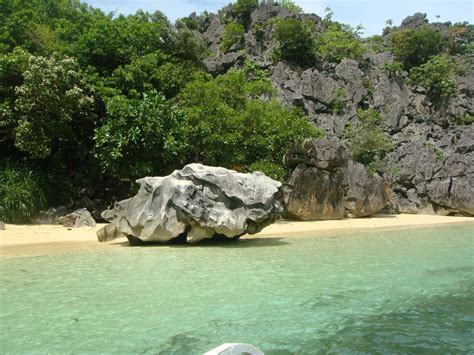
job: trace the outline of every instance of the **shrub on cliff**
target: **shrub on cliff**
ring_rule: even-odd
[[[303,9],[293,1],[291,0],[278,0],[277,3],[279,5],[283,8],[291,12],[300,13],[304,12],[303,11]]]
[[[232,46],[241,42],[245,31],[243,25],[233,22],[229,22],[231,23],[226,24],[224,29],[224,33],[220,45],[220,49],[225,53],[229,51]]]
[[[457,93],[457,88],[455,79],[455,75],[459,73],[459,66],[454,58],[447,54],[443,54],[432,57],[430,60],[418,67],[413,68],[410,72],[410,81],[412,85],[420,86],[425,89],[427,95],[436,107],[445,107],[451,98],[455,97]]]
[[[314,61],[314,40],[310,30],[304,22],[298,19],[292,18],[287,18],[277,22],[274,37],[277,42],[278,46],[274,53],[277,60],[280,60],[292,62],[302,65],[308,65]]]
[[[384,121],[383,118],[378,111],[371,109],[366,110],[360,109],[357,112],[359,123],[358,127],[353,129],[352,125],[347,126],[345,130],[345,136],[348,140],[348,149],[349,153],[354,160],[370,167],[376,170],[380,168],[386,155],[393,147],[389,137],[381,128]]]
[[[317,38],[315,50],[317,55],[319,55],[331,62],[338,63],[344,58],[353,59],[359,61],[364,53],[365,49],[361,41],[356,37],[356,33],[349,27],[346,27],[333,23],[328,26],[326,31]]]
[[[428,25],[415,30],[413,29],[404,29],[393,31],[389,34],[390,48],[396,59],[403,63],[405,70],[409,71],[412,68],[420,65],[426,62],[431,57],[441,52],[444,44],[444,38],[440,31]]]
[[[240,18],[241,21],[244,26],[247,26],[250,21],[250,17],[251,13],[254,9],[258,7],[259,3],[259,0],[237,0],[232,6],[232,12],[234,16]]]
[[[38,177],[28,168],[6,164],[0,167],[0,220],[12,223],[20,223],[27,222],[38,213],[41,209],[45,207],[45,197],[42,189],[40,186]]]

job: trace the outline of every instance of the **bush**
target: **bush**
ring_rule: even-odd
[[[345,107],[344,96],[345,98],[346,93],[344,88],[338,88],[335,92],[335,98],[330,102],[329,106],[333,112],[337,114],[341,114],[344,111]]]
[[[335,24],[331,24],[327,29],[316,41],[316,52],[331,62],[338,63],[344,58],[353,59],[359,61],[366,50],[363,45],[350,28],[345,28]]]
[[[438,107],[445,107],[451,98],[456,96],[457,92],[457,87],[455,79],[455,75],[459,73],[459,66],[454,58],[447,54],[443,54],[432,57],[427,63],[415,68],[410,71],[410,80],[411,84],[423,87],[426,91],[427,96],[428,96],[433,104]]]
[[[349,153],[354,160],[370,167],[374,167],[384,160],[385,156],[393,147],[390,139],[381,127],[384,121],[382,117],[378,111],[371,109],[365,110],[359,109],[357,113],[360,125],[355,129],[350,125],[345,128],[345,138],[349,139],[348,148]]]
[[[390,48],[396,59],[402,62],[404,67],[407,71],[426,62],[431,57],[441,52],[443,48],[444,39],[440,31],[430,26],[424,26],[419,29],[403,29],[392,32],[389,37],[390,44]]]
[[[303,10],[299,5],[295,4],[295,2],[291,0],[278,0],[278,4],[283,8],[291,12],[300,13],[304,12],[303,11]]]
[[[232,10],[235,14],[240,15],[248,14],[259,5],[259,0],[237,0],[233,5]]]
[[[53,148],[59,149],[65,146],[67,142],[75,142],[78,133],[77,129],[73,128],[75,123],[80,124],[96,120],[93,111],[94,97],[89,94],[91,90],[75,59],[71,58],[31,56],[29,60],[28,68],[23,74],[24,79],[23,84],[16,88],[16,98],[14,114],[17,121],[15,129],[15,146],[19,149],[33,158],[45,158],[53,152]]]
[[[278,22],[276,28],[274,37],[278,44],[278,48],[275,53],[276,58],[279,60],[283,60],[296,63],[302,65],[307,65],[314,61],[314,40],[310,31],[306,24],[302,21],[294,18],[287,18]]]
[[[185,123],[182,113],[178,110],[159,93],[152,91],[136,99],[129,99],[123,96],[116,96],[107,103],[107,115],[105,123],[95,131],[95,156],[99,161],[104,172],[119,178],[134,178],[157,174],[168,173],[180,164],[179,159],[186,147],[186,143],[184,131]]]
[[[259,0],[238,0],[233,4],[232,8],[232,12],[235,17],[239,17],[240,18],[243,25],[245,26],[249,25],[251,12],[256,8],[257,8],[259,4]]]
[[[447,51],[451,54],[465,54],[463,53],[474,54],[474,25],[465,22],[463,23],[456,23],[451,27],[448,30],[447,36],[448,40],[447,45]]]
[[[383,65],[384,70],[388,73],[389,76],[393,78],[400,77],[403,75],[403,65],[401,62],[397,61],[391,61],[393,62],[388,62]]]
[[[224,53],[228,52],[233,45],[240,43],[245,32],[244,26],[235,22],[231,22],[225,25],[223,37],[220,46],[221,49]]]
[[[8,164],[0,168],[0,217],[4,222],[15,223],[21,223],[28,222],[46,205],[44,193],[39,183],[38,178],[32,171],[24,167],[12,166]]]
[[[210,165],[222,166],[239,170],[248,170],[254,162],[265,162],[282,166],[283,155],[289,146],[308,137],[317,137],[322,133],[311,125],[307,117],[297,110],[285,108],[272,98],[273,89],[264,72],[247,63],[242,70],[232,70],[226,74],[220,75],[215,78],[203,75],[187,85],[179,96],[179,103],[187,118],[187,141],[190,142],[187,152],[186,162],[199,162]]]

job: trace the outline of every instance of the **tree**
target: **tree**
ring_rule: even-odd
[[[258,7],[259,0],[237,0],[232,6],[232,14],[236,17],[240,18],[244,26],[248,25],[250,21],[250,15],[254,9]]]
[[[74,121],[94,120],[93,107],[94,99],[79,67],[76,61],[71,58],[62,58],[58,56],[47,58],[39,56],[30,56],[27,70],[23,74],[23,84],[16,89],[16,100],[12,114],[16,122],[14,133],[15,146],[33,158],[44,158],[51,154],[53,148],[59,149],[66,142],[74,142],[77,133],[73,125]]]
[[[107,104],[107,115],[104,124],[96,129],[94,137],[95,144],[94,154],[99,161],[103,171],[115,177],[139,178],[148,175],[167,174],[180,165],[180,160],[187,148],[184,131],[186,124],[184,116],[172,103],[166,100],[162,94],[154,91],[143,94],[141,98],[127,98],[123,96],[115,96]]]
[[[125,65],[131,62],[132,58],[152,53],[158,50],[170,53],[173,45],[171,26],[165,17],[159,12],[152,14],[139,10],[136,14],[125,16],[121,15],[116,18],[111,18],[111,16],[101,17],[94,19],[93,25],[88,27],[79,37],[75,46],[74,53],[81,61],[85,65],[93,65],[97,70],[103,74],[109,74],[115,69],[121,65]]]
[[[414,68],[410,72],[410,81],[412,85],[420,86],[424,88],[432,103],[437,107],[445,107],[451,98],[456,96],[457,92],[457,87],[455,79],[455,75],[459,73],[459,66],[454,58],[447,54],[441,54],[433,57],[424,64]]]
[[[305,23],[299,19],[291,18],[286,18],[278,22],[277,21],[274,37],[278,44],[278,47],[275,53],[276,57],[280,60],[284,60],[302,65],[306,65],[310,63],[314,60],[314,40],[310,31]]]
[[[272,172],[281,171],[283,154],[292,142],[319,135],[320,131],[313,127],[299,111],[285,108],[270,98],[273,94],[273,90],[267,78],[254,65],[247,63],[242,70],[234,70],[214,78],[204,75],[189,83],[179,95],[179,103],[187,117],[189,149],[187,161],[227,167],[242,170],[248,170],[257,162],[259,167],[265,166],[272,167]]]
[[[418,66],[426,62],[431,57],[441,52],[444,44],[444,39],[440,31],[428,25],[426,25],[418,29],[403,29],[394,31],[389,35],[390,48],[396,59],[403,63],[405,70],[409,71],[413,67]]]
[[[300,13],[304,12],[303,11],[303,9],[293,1],[291,0],[279,0],[278,3],[280,6],[291,12]]]
[[[113,72],[110,83],[113,87],[120,89],[121,93],[130,97],[140,97],[141,93],[153,90],[162,92],[166,98],[173,98],[192,77],[192,74],[198,69],[193,62],[187,61],[180,61],[160,51],[143,56],[134,58],[131,63],[118,68]]]
[[[324,33],[317,38],[316,43],[316,52],[327,60],[338,64],[342,59],[347,58],[356,60],[360,60],[365,51],[364,47],[351,28],[335,24],[331,24]]]
[[[1,99],[0,104],[0,142],[4,147],[8,146],[8,143],[14,141],[14,132],[17,122],[13,114],[13,110],[15,101],[15,87],[20,86],[23,82],[23,74],[28,67],[30,57],[29,53],[20,47],[16,47],[13,52],[0,56],[0,95]]]

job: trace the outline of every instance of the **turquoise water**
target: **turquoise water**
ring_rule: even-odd
[[[146,354],[199,354],[225,342],[246,342],[258,346],[268,354],[383,353],[468,353],[474,350],[474,234],[472,225],[363,232],[340,232],[314,237],[270,238],[240,241],[224,245],[153,247],[119,247],[113,250],[0,260],[1,301],[0,316],[0,345],[3,353],[123,353]]]

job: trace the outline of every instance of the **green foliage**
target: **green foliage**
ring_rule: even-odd
[[[292,0],[279,0],[278,3],[281,7],[291,12],[300,13],[304,12],[303,11],[303,9]]]
[[[171,51],[173,43],[171,35],[171,30],[169,22],[159,13],[151,14],[141,11],[137,11],[134,15],[122,16],[112,19],[108,17],[102,17],[98,18],[93,22],[93,26],[89,26],[78,38],[74,51],[82,63],[92,65],[97,68],[100,72],[108,74],[121,65],[125,65],[131,61],[133,57],[145,55],[160,50],[165,51]]]
[[[232,8],[232,12],[237,15],[243,16],[247,15],[254,9],[259,6],[259,0],[238,0],[233,4]]]
[[[184,26],[189,29],[192,30],[199,30],[199,24],[197,20],[195,18],[191,17],[186,17],[179,19],[176,24],[178,28]]]
[[[433,57],[426,63],[414,68],[410,72],[410,82],[414,85],[423,87],[426,91],[427,95],[435,106],[440,107],[444,107],[449,101],[449,100],[457,95],[457,87],[455,79],[455,75],[459,73],[459,66],[454,58],[447,54],[441,54]]]
[[[384,120],[378,111],[371,109],[365,110],[359,109],[358,112],[359,126],[355,129],[350,125],[345,128],[345,137],[350,140],[348,144],[348,150],[352,158],[356,161],[371,167],[380,166],[379,162],[383,162],[386,155],[393,147],[389,137],[383,131],[381,127]]]
[[[404,71],[403,69],[403,65],[401,62],[397,61],[394,61],[390,62],[386,62],[383,66],[384,70],[388,73],[389,76],[395,78],[400,77],[402,76]]]
[[[463,54],[467,53],[472,54],[474,53],[474,25],[465,22],[463,23],[457,23],[450,27],[447,34],[447,51],[451,54]]]
[[[44,158],[51,154],[53,147],[65,141],[74,142],[76,136],[72,122],[77,121],[95,119],[89,110],[95,101],[89,93],[89,89],[75,60],[71,58],[63,58],[56,56],[48,58],[37,56],[30,56],[28,68],[23,74],[23,84],[16,88],[16,99],[13,114],[17,122],[14,130],[15,140],[15,146],[33,158]]]
[[[193,143],[189,145],[187,161],[195,161],[211,165],[216,165],[235,168],[246,169],[253,163],[258,161],[282,165],[283,154],[292,142],[319,135],[320,131],[316,130],[299,111],[285,108],[275,100],[261,99],[273,95],[273,90],[267,78],[263,78],[264,73],[248,62],[242,70],[233,70],[224,75],[220,75],[213,79],[208,76],[202,76],[187,85],[179,96],[180,105],[188,120],[188,141]]]
[[[39,183],[38,177],[30,170],[24,167],[7,164],[0,167],[0,220],[11,223],[20,223],[27,222],[46,206],[44,193]]]
[[[463,116],[456,116],[452,117],[452,123],[453,123],[457,125],[469,125],[473,123],[474,123],[474,115],[470,113],[466,112]]]
[[[345,107],[344,96],[345,98],[346,93],[344,88],[337,88],[335,92],[335,98],[330,102],[329,106],[334,113],[340,114],[344,111]]]
[[[13,114],[13,110],[15,99],[15,87],[20,86],[23,82],[23,74],[28,67],[30,55],[27,51],[19,47],[16,47],[13,52],[0,56],[0,142],[5,145],[5,142],[14,140],[14,129],[17,123],[17,122]]]
[[[200,65],[202,61],[208,54],[208,50],[202,39],[198,37],[191,31],[183,29],[185,30],[180,30],[175,33],[173,39],[173,47],[171,51],[172,55],[183,60]]]
[[[225,53],[229,51],[232,46],[241,42],[245,31],[244,26],[238,23],[231,22],[225,25],[223,37],[220,45],[220,49]]]
[[[379,35],[374,35],[370,37],[369,37],[365,40],[365,44],[367,48],[371,49],[373,52],[377,53],[381,53],[385,51],[385,41],[383,37]]]
[[[141,93],[152,90],[156,90],[162,92],[167,98],[171,98],[175,97],[185,84],[190,81],[193,74],[198,68],[191,62],[187,61],[177,62],[171,61],[171,57],[161,52],[156,52],[140,57],[134,58],[131,63],[115,69],[111,77],[111,83],[113,87],[120,89],[122,93],[128,96],[141,96]]]
[[[334,24],[330,24],[324,33],[317,38],[316,43],[316,53],[322,56],[331,62],[338,63],[343,59],[347,58],[357,60],[357,61],[361,60],[365,50],[364,46],[356,36],[352,29],[346,26],[342,26]]]
[[[310,30],[306,24],[301,20],[294,18],[285,18],[277,23],[275,31],[274,38],[278,42],[278,47],[275,52],[276,59],[292,62],[302,65],[307,65],[314,61],[314,40]]]
[[[145,94],[140,98],[129,99],[123,96],[113,97],[107,104],[107,114],[105,123],[95,131],[95,155],[104,171],[116,177],[136,178],[148,175],[167,173],[179,164],[178,158],[182,155],[186,147],[186,140],[183,140],[185,123],[182,113],[178,110],[159,93],[153,91]]]
[[[391,51],[395,56],[397,60],[403,63],[404,69],[408,71],[412,68],[420,65],[426,62],[431,57],[438,54],[442,51],[444,43],[444,39],[440,31],[430,26],[427,25],[415,30],[411,29],[404,29],[392,31],[389,37]]]
[[[434,149],[434,151],[435,157],[437,161],[442,161],[444,159],[444,155],[443,155],[442,151],[441,151],[438,149]]]

